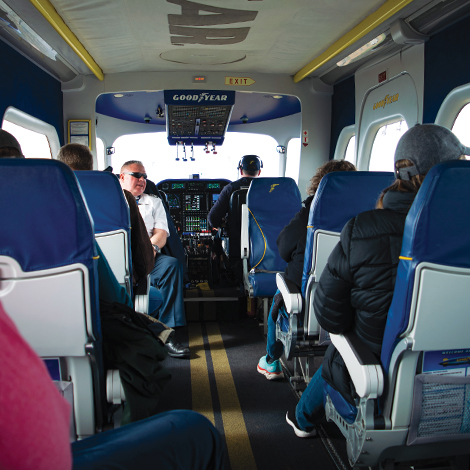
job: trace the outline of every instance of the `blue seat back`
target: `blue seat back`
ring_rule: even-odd
[[[250,282],[254,289],[254,296],[273,296],[277,289],[275,279],[275,272],[282,272],[286,266],[286,262],[280,257],[276,242],[279,233],[290,221],[301,208],[301,195],[296,183],[293,179],[285,177],[277,178],[257,178],[253,180],[248,191],[246,200],[249,211],[250,268],[259,271],[269,271],[270,273],[258,272],[249,276]]]
[[[119,229],[124,229],[128,234],[130,230],[129,209],[118,179],[115,175],[109,172],[95,171],[77,171],[75,174],[79,182],[87,203],[89,209],[93,218],[95,233],[101,233],[110,232]]]
[[[377,172],[354,171],[350,172],[335,172],[325,175],[321,181],[310,208],[308,224],[302,283],[302,294],[305,298],[307,282],[312,268],[313,259],[314,237],[316,230],[322,230],[340,233],[347,222],[361,212],[374,209],[381,191],[392,184],[395,178],[392,172]]]
[[[388,315],[381,355],[381,360],[386,372],[388,371],[394,347],[398,343],[400,334],[407,330],[416,270],[419,264],[425,262],[461,268],[470,268],[470,200],[469,196],[470,178],[470,161],[451,161],[434,166],[426,177],[407,216],[402,247],[393,299]],[[449,312],[442,312],[443,316],[452,312],[450,308]]]
[[[0,159],[0,218],[4,222],[0,234],[0,256],[3,269],[0,270],[2,302],[23,336],[42,358],[55,358],[56,372],[55,379],[60,378],[60,370],[66,373],[66,380],[73,382],[73,394],[75,429],[77,436],[82,437],[94,434],[106,418],[105,382],[98,300],[99,293],[97,264],[98,258],[92,219],[75,175],[69,167],[59,161],[43,159]]]
[[[120,184],[118,178],[110,172],[92,171],[77,171],[75,173],[85,197],[89,209],[93,218],[96,238],[114,274],[121,285],[126,287],[128,292],[132,297],[132,271],[131,240],[129,208]]]
[[[2,203],[0,207],[0,217],[4,222],[4,229],[0,231],[0,254],[13,258],[18,262],[25,273],[80,263],[88,267],[93,316],[93,329],[95,336],[100,337],[100,325],[98,315],[98,284],[93,222],[76,178],[72,170],[66,165],[58,161],[42,159],[0,159],[0,191]]]

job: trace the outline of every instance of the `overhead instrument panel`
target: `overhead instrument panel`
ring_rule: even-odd
[[[170,145],[215,145],[220,146],[223,142],[235,100],[235,91],[217,91],[211,90],[202,92],[193,90],[164,90],[164,96],[166,111],[166,124],[168,141]]]

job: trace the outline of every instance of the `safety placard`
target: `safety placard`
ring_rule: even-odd
[[[305,129],[302,133],[302,142],[303,146],[307,146],[308,144],[308,131],[306,130]]]

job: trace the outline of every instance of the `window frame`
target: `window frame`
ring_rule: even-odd
[[[55,127],[49,124],[14,107],[11,106],[6,109],[2,119],[2,127],[5,120],[29,130],[45,135],[48,140],[52,159],[56,159],[60,146],[60,141]]]
[[[351,138],[356,135],[356,128],[355,124],[353,125],[347,126],[343,128],[338,138],[333,159],[336,160],[341,160],[345,158],[347,147]],[[354,151],[354,160],[353,164],[356,165],[357,159],[357,138]]]

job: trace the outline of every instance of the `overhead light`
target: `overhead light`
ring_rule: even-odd
[[[284,97],[281,95],[273,95],[272,97],[275,99],[281,99]]]
[[[378,36],[370,41],[366,44],[340,61],[335,64],[340,67],[345,66],[351,63],[356,61],[372,52],[375,48],[383,42],[386,38],[386,34],[384,32]]]
[[[119,98],[125,97],[124,96],[124,94],[123,94],[117,93],[119,94],[114,94],[114,97]]]
[[[0,1],[0,8],[6,13],[6,17],[0,17],[0,22],[8,31],[26,42],[45,56],[55,61],[56,60],[57,52],[39,36],[12,10],[1,0]]]

